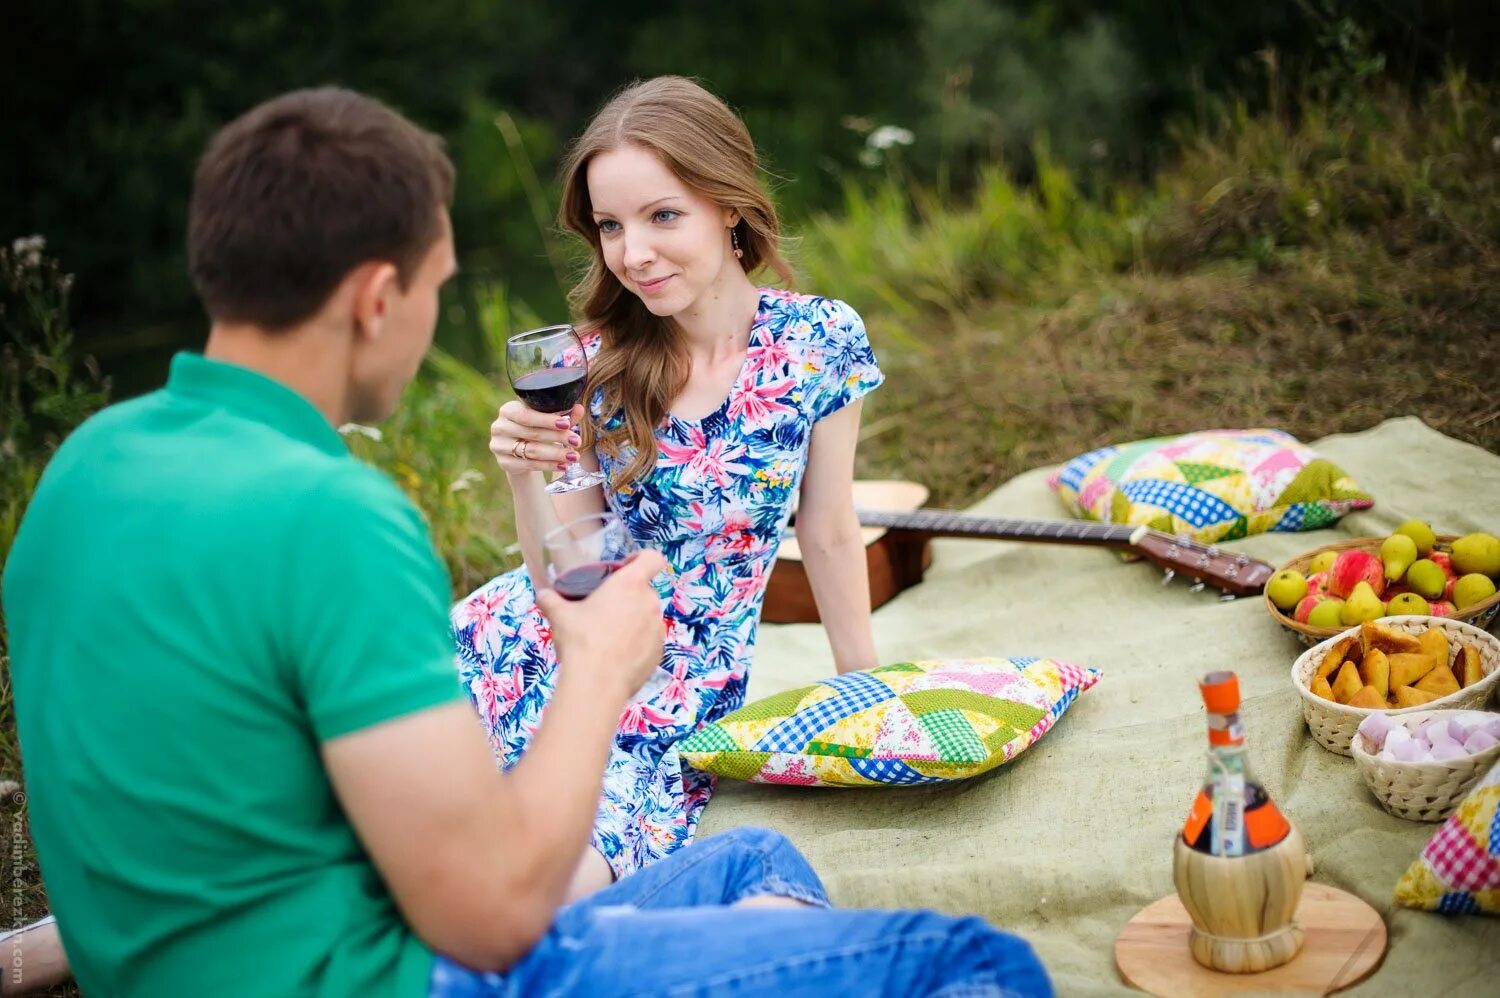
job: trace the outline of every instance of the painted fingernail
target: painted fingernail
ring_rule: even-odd
[[[577,452],[571,451],[566,453],[565,457],[568,462],[576,462],[579,456]]]
[[[581,445],[581,437],[575,433],[570,433],[567,438],[568,443],[572,446],[576,447]]]
[[[561,429],[569,429],[571,425],[571,421],[566,418],[560,418],[555,421],[556,428]]]
[[[566,471],[569,466],[565,463],[559,463],[555,466],[557,471]]]

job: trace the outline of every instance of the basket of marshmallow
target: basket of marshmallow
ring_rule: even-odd
[[[1399,817],[1419,821],[1442,821],[1500,757],[1500,713],[1472,710],[1435,710],[1400,714],[1372,713],[1360,724],[1349,748],[1367,786],[1388,812]]]

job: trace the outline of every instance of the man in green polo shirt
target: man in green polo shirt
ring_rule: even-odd
[[[456,267],[447,216],[453,172],[437,141],[378,103],[342,90],[298,92],[254,110],[219,135],[197,171],[189,237],[193,277],[214,322],[204,356],[176,356],[165,389],[106,410],[75,431],[46,469],[7,563],[4,581],[18,719],[37,851],[75,976],[88,994],[424,994],[433,968],[430,944],[486,968],[525,948],[493,927],[507,922],[538,935],[560,901],[588,835],[615,717],[660,655],[659,607],[648,581],[660,563],[653,553],[585,604],[548,606],[577,681],[553,728],[568,728],[501,781],[455,676],[447,620],[450,590],[419,513],[391,482],[350,455],[333,426],[388,416],[432,340],[440,287]],[[516,813],[530,806],[550,819],[530,832]],[[485,862],[503,844],[513,862]],[[590,626],[573,623],[586,604]]]
[[[700,842],[594,895],[564,906],[589,838],[610,745],[629,698],[653,673],[662,651],[662,609],[650,581],[666,562],[644,551],[578,604],[540,591],[559,659],[557,688],[526,756],[501,775],[452,667],[447,582],[417,510],[386,478],[350,457],[333,427],[388,416],[431,342],[441,285],[456,267],[447,213],[453,172],[437,141],[377,102],[345,90],[297,91],[253,109],[217,135],[196,171],[188,237],[192,277],[212,322],[204,356],[177,356],[164,390],[105,410],[79,428],[50,461],[15,541],[2,579],[19,731],[40,866],[75,975],[89,996],[425,996],[864,993],[1050,994],[1044,974],[1025,944],[973,920],[920,912],[832,912],[815,873],[781,835],[745,828]]]

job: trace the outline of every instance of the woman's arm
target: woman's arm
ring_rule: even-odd
[[[577,433],[557,425],[561,421],[557,416],[535,412],[516,400],[502,406],[491,428],[490,448],[512,491],[517,534],[525,564],[536,589],[543,589],[549,584],[542,555],[542,538],[559,524],[606,509],[602,487],[555,495],[545,494],[543,470],[556,469],[569,452],[576,452],[585,470],[598,470],[594,451],[573,445]],[[570,415],[573,426],[586,416],[578,405]],[[525,460],[516,455],[517,443],[525,440]]]
[[[855,401],[814,424],[796,524],[796,534],[805,569],[840,673],[879,666],[871,629],[867,556],[853,502],[853,466],[862,402]]]

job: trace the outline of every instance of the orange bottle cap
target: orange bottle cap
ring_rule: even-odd
[[[1236,672],[1228,671],[1219,671],[1207,674],[1200,683],[1200,690],[1205,705],[1210,713],[1219,714],[1229,714],[1238,712],[1241,700]]]

